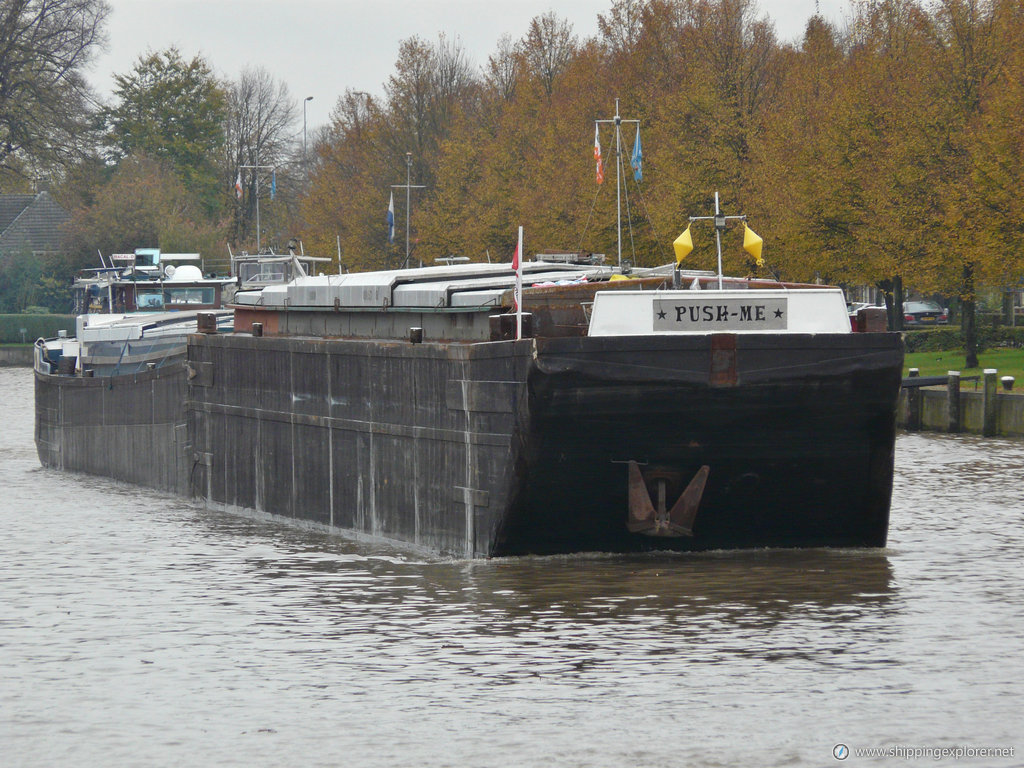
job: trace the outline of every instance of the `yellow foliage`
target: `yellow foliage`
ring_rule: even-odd
[[[527,253],[545,249],[582,250],[617,255],[615,145],[610,126],[601,126],[605,184],[593,183],[593,120],[612,117],[617,97],[622,117],[641,119],[644,148],[643,183],[636,185],[628,166],[632,126],[623,131],[623,229],[622,256],[644,266],[672,261],[671,233],[681,231],[689,215],[708,215],[718,190],[724,212],[745,215],[771,242],[771,264],[783,278],[872,284],[895,277],[920,290],[960,291],[965,270],[986,279],[1016,283],[1024,272],[1021,158],[1024,153],[1024,60],[1019,0],[996,0],[967,14],[968,0],[948,0],[932,7],[921,0],[854,0],[850,27],[843,31],[814,16],[798,46],[780,44],[749,0],[661,0],[636,7],[619,3],[602,23],[602,37],[558,49],[569,57],[539,77],[539,39],[531,38],[528,61],[522,45],[506,44],[492,62],[492,78],[468,86],[412,133],[408,116],[410,58],[393,79],[393,99],[367,114],[357,130],[340,118],[321,156],[303,210],[307,243],[331,254],[339,237],[346,266],[365,268],[397,265],[404,255],[405,198],[396,189],[396,243],[387,245],[384,218],[391,185],[405,183],[405,151],[414,152],[416,168],[411,216],[414,259],[464,254],[474,260],[509,260],[519,225],[525,226]],[[754,232],[734,228],[723,235],[725,270],[746,272]],[[690,267],[715,268],[714,237],[699,237],[685,257]],[[401,49],[427,63],[431,52],[420,44]]]

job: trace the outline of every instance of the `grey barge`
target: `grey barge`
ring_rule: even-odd
[[[523,338],[516,339],[511,265],[466,264],[387,272],[307,277],[234,296],[234,332],[195,333],[180,356],[131,374],[102,377],[62,373],[36,359],[37,446],[43,466],[89,472],[196,497],[212,505],[262,512],[403,542],[460,557],[591,551],[687,550],[736,547],[883,546],[886,540],[892,481],[896,407],[903,355],[900,335],[879,331],[869,313],[852,329],[840,290],[650,269],[627,281],[601,265],[534,261],[523,266]]]

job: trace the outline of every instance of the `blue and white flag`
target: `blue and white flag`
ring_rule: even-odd
[[[387,213],[388,243],[393,243],[394,239],[394,209],[393,192],[392,190]]]
[[[631,158],[631,165],[634,171],[634,177],[637,182],[642,181],[642,151],[640,134],[639,129],[638,125],[633,152]]]
[[[270,199],[274,200],[276,196],[276,170],[272,171],[272,175],[270,191]]]

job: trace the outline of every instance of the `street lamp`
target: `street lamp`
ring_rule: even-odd
[[[313,100],[313,96],[307,96],[303,102],[303,162],[305,167],[307,160],[307,123],[306,108],[309,101]]]

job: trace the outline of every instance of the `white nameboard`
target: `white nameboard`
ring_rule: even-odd
[[[638,291],[620,290],[598,290],[594,297],[588,336],[645,335],[693,335],[727,333],[740,334],[851,333],[851,325],[842,291],[837,288],[809,287],[796,290],[777,289],[677,290]]]
[[[653,301],[653,330],[658,331],[687,331],[706,332],[729,331],[778,331],[788,329],[788,301],[786,297],[753,296],[749,298],[719,297],[705,295],[681,297],[677,295],[670,299],[657,299]]]

